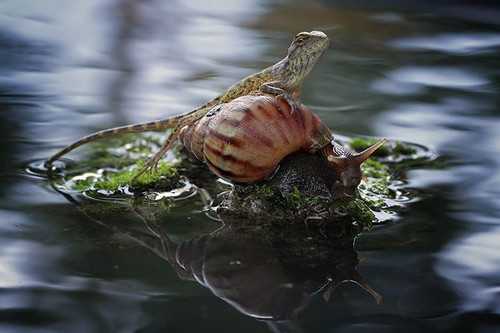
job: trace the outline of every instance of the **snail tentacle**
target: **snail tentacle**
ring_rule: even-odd
[[[360,165],[368,159],[376,150],[387,142],[385,138],[380,140],[376,143],[363,151],[353,156],[356,160],[359,165]]]

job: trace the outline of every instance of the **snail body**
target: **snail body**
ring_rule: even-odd
[[[246,95],[227,103],[216,106],[204,117],[197,122],[182,129],[178,138],[195,156],[206,164],[212,172],[222,178],[238,184],[248,184],[262,181],[271,178],[284,158],[296,152],[320,153],[322,160],[334,170],[335,180],[346,186],[357,186],[363,177],[359,166],[384,142],[380,142],[359,154],[353,154],[347,149],[334,142],[332,133],[319,117],[301,103],[295,113],[291,114],[289,105],[284,100],[277,100],[273,95]]]
[[[315,114],[301,104],[295,113],[291,116],[290,107],[286,102],[267,95],[246,95],[231,102],[217,106],[198,122],[191,126],[184,127],[179,136],[181,143],[193,152],[195,156],[207,164],[210,169],[220,177],[236,183],[251,183],[266,179],[272,175],[281,160],[286,156],[296,151],[315,151],[329,143],[333,138],[330,131]]]

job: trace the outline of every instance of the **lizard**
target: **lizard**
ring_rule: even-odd
[[[128,133],[137,133],[149,131],[156,131],[173,128],[170,134],[159,150],[152,156],[141,170],[133,177],[132,182],[149,169],[156,166],[158,162],[168,150],[182,128],[187,125],[191,124],[203,117],[216,105],[227,103],[243,95],[261,92],[275,95],[277,99],[284,99],[290,106],[293,115],[297,107],[297,102],[296,98],[300,96],[300,91],[303,81],[328,48],[329,44],[329,37],[321,31],[299,32],[294,38],[288,49],[287,56],[275,64],[266,68],[259,72],[252,74],[232,85],[226,90],[213,99],[194,109],[178,116],[147,122],[117,127],[96,132],[86,136],[65,147],[45,161],[44,166],[50,168],[53,162],[74,149],[84,144],[101,139]]]

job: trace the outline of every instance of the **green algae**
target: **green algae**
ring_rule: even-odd
[[[96,172],[76,176],[72,178],[73,183],[70,185],[73,190],[83,191],[84,190],[98,190],[113,193],[120,192],[121,189],[126,187],[132,190],[144,190],[149,188],[153,188],[157,190],[171,190],[183,185],[180,180],[180,176],[175,164],[162,160],[159,161],[158,166],[144,173],[132,183],[132,179],[145,165],[143,161],[139,160],[135,167],[118,170],[111,170],[101,169]]]
[[[92,144],[92,153],[87,153],[88,157],[82,161],[68,165],[64,175],[65,181],[63,186],[73,191],[88,192],[98,192],[102,195],[115,195],[139,193],[150,190],[163,191],[169,191],[183,186],[184,184],[178,170],[178,157],[174,154],[174,162],[160,160],[156,168],[150,169],[133,182],[133,178],[143,167],[146,159],[160,148],[161,140],[152,135],[138,134],[133,133],[114,137]]]
[[[361,165],[361,169],[363,173],[366,177],[370,177],[375,178],[386,180],[389,178],[389,169],[388,165],[381,162],[372,158],[367,160]]]
[[[173,164],[160,159],[158,166],[142,174],[132,183],[133,177],[144,167],[145,163],[141,160],[139,160],[135,168],[128,170],[123,170],[107,174],[104,180],[96,183],[94,186],[99,189],[111,191],[130,184],[133,186],[145,186],[149,185],[165,187],[165,182],[169,183],[175,178],[179,176],[178,171]],[[173,188],[171,185],[167,187]]]
[[[266,220],[270,220],[275,224],[292,224],[296,221],[303,221],[308,225],[315,222],[334,221],[340,220],[344,221],[349,220],[370,229],[375,221],[376,222],[375,216],[370,207],[362,198],[344,198],[328,199],[304,195],[295,187],[292,192],[282,191],[276,186],[264,184],[253,184],[248,186],[237,185],[231,193],[227,201],[227,209],[232,212],[251,219]]]

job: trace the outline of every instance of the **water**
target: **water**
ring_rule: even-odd
[[[271,326],[286,328],[297,324],[308,332],[495,332],[500,329],[500,141],[499,100],[500,11],[494,2],[418,2],[388,1],[320,2],[244,1],[200,3],[196,1],[32,1],[14,0],[0,3],[0,34],[1,186],[0,193],[0,330],[7,332],[171,331],[176,332],[267,332]],[[302,99],[338,134],[385,137],[423,144],[438,154],[442,167],[417,167],[405,175],[406,188],[416,195],[396,219],[361,235],[356,241],[357,255],[366,259],[357,269],[363,277],[383,298],[379,306],[370,294],[354,284],[341,284],[325,303],[320,293],[307,295],[294,323],[265,324],[240,307],[230,305],[216,288],[181,279],[158,248],[158,240],[128,237],[122,228],[147,231],[139,217],[120,213],[103,223],[58,194],[42,179],[25,171],[31,162],[42,160],[75,138],[103,128],[182,113],[206,101],[233,82],[282,58],[294,33],[312,29],[325,31],[332,39],[332,46],[305,83]],[[202,200],[180,201],[161,223],[162,231],[177,244],[198,237],[213,240],[227,234],[227,228],[216,232],[216,238],[206,236],[222,225],[204,214]],[[287,275],[299,284],[299,272]],[[263,249],[247,240],[246,246]],[[300,281],[317,281],[312,275]],[[77,159],[82,150],[69,156]],[[261,275],[255,282],[267,282]]]

